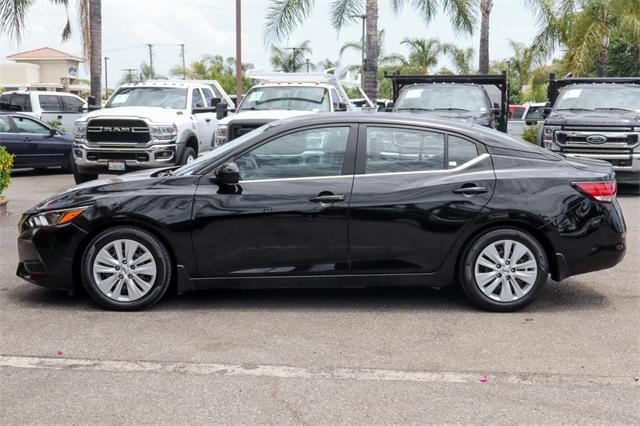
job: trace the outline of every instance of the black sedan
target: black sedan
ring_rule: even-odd
[[[61,167],[70,171],[72,165],[71,151],[73,142],[73,137],[64,134],[43,122],[25,114],[0,112],[0,146],[4,146],[10,154],[14,154],[14,168],[34,168]]]
[[[82,283],[93,300],[102,307],[118,310],[142,309],[156,303],[174,281],[178,293],[207,288],[304,287],[350,287],[398,285],[438,286],[459,284],[472,302],[488,310],[513,311],[531,302],[550,276],[559,281],[569,276],[615,266],[625,254],[625,224],[616,197],[616,180],[610,164],[589,160],[570,160],[501,133],[474,125],[396,114],[351,114],[306,116],[271,123],[218,148],[181,168],[146,171],[85,183],[54,196],[26,212],[20,222],[18,276],[38,285],[73,291],[75,283]]]

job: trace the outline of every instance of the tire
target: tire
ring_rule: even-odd
[[[547,281],[549,273],[549,264],[543,247],[533,236],[521,230],[512,228],[501,228],[489,231],[479,236],[467,246],[459,266],[459,282],[465,294],[472,303],[483,309],[496,312],[511,312],[516,311],[530,304]],[[504,256],[507,249],[511,256]],[[517,263],[514,268],[512,262]]]
[[[119,311],[134,311],[150,307],[160,300],[170,285],[172,274],[172,263],[166,247],[153,235],[142,229],[126,226],[119,226],[102,231],[90,242],[84,252],[81,265],[82,281],[87,292],[94,302],[102,308]],[[118,256],[117,247],[123,256]]]
[[[196,153],[194,149],[188,146],[184,148],[180,161],[181,166],[182,165],[187,164],[187,163],[196,159]]]
[[[74,161],[71,166],[74,179],[76,184],[80,184],[91,181],[97,179],[98,179],[98,173],[94,174],[82,173],[78,170],[77,166]]]

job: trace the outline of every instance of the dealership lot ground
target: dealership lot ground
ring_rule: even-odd
[[[39,423],[258,423],[364,423],[417,422],[512,423],[575,422],[640,423],[640,197],[629,193],[619,196],[628,225],[628,253],[623,263],[611,270],[574,277],[560,283],[550,281],[533,306],[515,314],[492,314],[473,309],[456,290],[402,289],[216,291],[168,297],[151,310],[138,313],[117,313],[98,310],[83,293],[74,297],[25,284],[15,276],[17,223],[20,213],[42,199],[73,184],[70,174],[17,172],[8,193],[10,215],[0,221],[0,424]]]

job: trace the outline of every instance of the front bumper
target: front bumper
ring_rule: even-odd
[[[143,147],[93,146],[75,141],[73,147],[73,153],[75,162],[79,169],[84,170],[94,170],[109,171],[109,162],[124,162],[126,171],[166,167],[177,163],[179,156],[179,145],[175,143],[161,144],[155,144]]]
[[[75,253],[86,235],[85,231],[72,223],[64,225],[22,230],[18,238],[18,249],[19,261],[16,274],[21,278],[31,283],[44,287],[71,291],[74,287],[74,267]]]

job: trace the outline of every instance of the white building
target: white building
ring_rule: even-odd
[[[0,88],[7,90],[33,90],[64,91],[78,94],[89,91],[89,86],[78,81],[79,64],[84,62],[83,58],[48,47],[36,49],[10,55],[5,58],[14,62],[8,63],[0,63]]]

